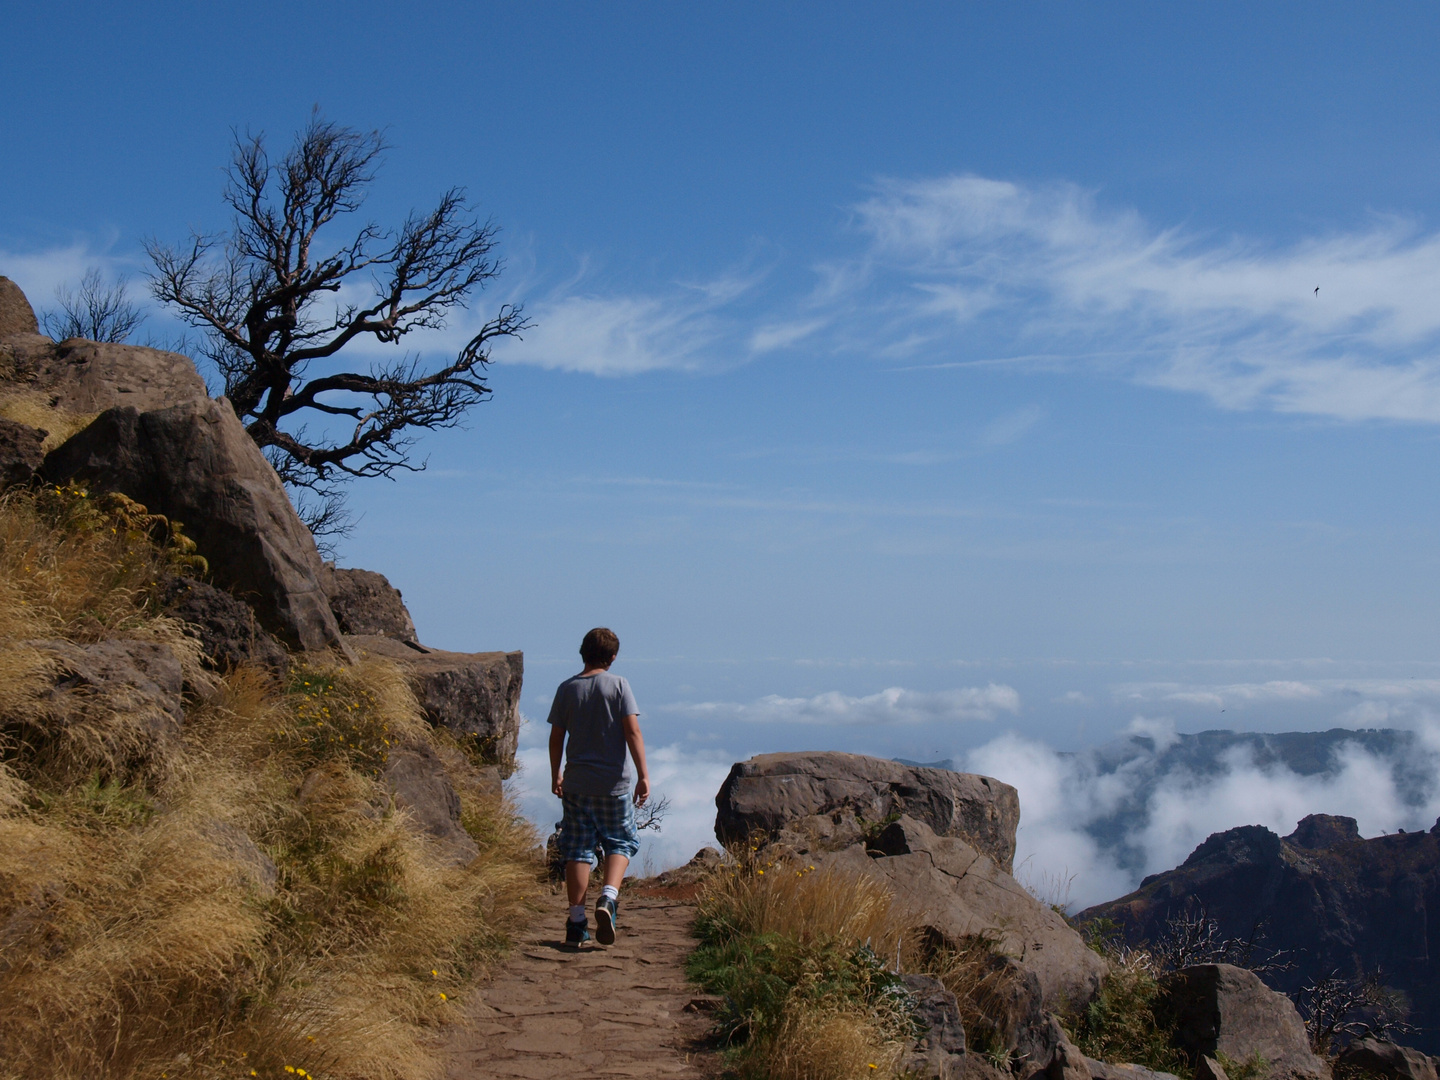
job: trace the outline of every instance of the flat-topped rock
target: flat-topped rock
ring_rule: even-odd
[[[431,649],[379,635],[358,635],[345,638],[355,651],[386,657],[404,666],[428,723],[477,741],[483,751],[505,770],[513,768],[520,721],[518,704],[523,681],[523,654],[519,652],[462,653]]]
[[[716,834],[724,843],[740,843],[756,837],[773,840],[783,828],[811,817],[847,817],[876,824],[901,812],[924,823],[938,835],[962,837],[1007,873],[1012,869],[1020,810],[1017,789],[992,778],[942,769],[905,765],[886,759],[836,752],[797,752],[760,755],[734,765],[717,796]]]

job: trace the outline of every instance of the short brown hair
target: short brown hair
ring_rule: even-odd
[[[583,638],[580,648],[580,653],[586,665],[592,667],[609,667],[619,652],[619,639],[609,628],[598,627],[590,630]]]

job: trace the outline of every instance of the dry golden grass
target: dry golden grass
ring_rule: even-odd
[[[855,1008],[830,1008],[820,1005],[788,1011],[777,1031],[764,1042],[750,1067],[753,1075],[768,1080],[859,1080],[867,1078],[896,1076],[902,1055],[902,1046],[880,1026],[869,1012]]]
[[[825,869],[819,870],[804,862],[778,861],[758,864],[745,859],[739,859],[719,868],[703,889],[698,907],[699,916],[723,924],[733,936],[779,934],[805,944],[823,940],[868,944],[880,956],[892,956],[907,927],[897,915],[889,889],[875,879]]]
[[[704,885],[698,902],[697,925],[703,944],[691,962],[691,975],[731,1002],[720,1022],[728,1038],[745,1040],[735,1052],[735,1067],[746,1078],[825,1080],[894,1076],[911,1026],[896,976],[886,970],[911,928],[893,906],[890,890],[872,878],[781,860],[758,862],[746,851],[728,865],[720,867]]]
[[[288,1067],[320,1078],[427,1078],[441,1074],[426,1033],[447,1018],[473,973],[497,955],[540,887],[536,837],[505,800],[486,795],[462,753],[441,747],[481,854],[467,866],[454,866],[397,811],[377,773],[391,743],[430,738],[405,680],[391,664],[340,665],[329,657],[299,658],[287,685],[268,673],[240,667],[219,681],[200,670],[192,642],[152,609],[151,586],[172,556],[124,524],[126,507],[95,510],[78,493],[53,492],[0,498],[0,619],[16,616],[0,629],[0,1078],[52,1078],[291,1077]],[[192,691],[180,734],[124,753],[164,756],[163,767],[120,769],[114,744],[67,742],[62,721],[123,730],[123,711],[99,695],[61,717],[50,703],[60,660],[35,639],[89,643],[116,635],[173,649]],[[117,518],[112,534],[96,516]]]

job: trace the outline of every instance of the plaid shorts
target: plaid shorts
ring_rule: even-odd
[[[596,863],[595,849],[598,845],[606,855],[619,854],[632,858],[640,847],[630,795],[610,796],[575,795],[567,793],[562,797],[563,811],[559,840],[560,857],[567,862]]]

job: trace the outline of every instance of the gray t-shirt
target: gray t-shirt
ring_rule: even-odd
[[[634,781],[634,775],[628,765],[623,723],[625,716],[639,713],[635,699],[626,678],[605,671],[587,675],[576,675],[561,683],[553,700],[548,720],[551,725],[561,725],[567,733],[563,790],[568,794],[599,796],[627,795]]]

